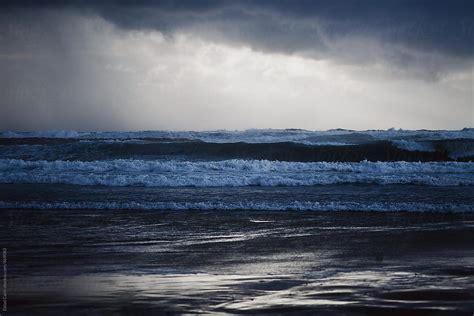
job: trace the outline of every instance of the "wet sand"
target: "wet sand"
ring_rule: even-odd
[[[66,313],[84,315],[216,313],[221,314],[313,314],[378,315],[382,314],[431,315],[472,314],[474,310],[474,214],[398,213],[364,212],[337,212],[193,211],[152,211],[130,210],[117,211],[27,210],[2,210],[1,245],[7,248],[8,268],[8,314],[17,315]]]

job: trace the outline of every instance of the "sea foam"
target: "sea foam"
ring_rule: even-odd
[[[342,162],[288,162],[261,160],[243,160],[237,159],[218,161],[140,160],[127,160],[123,159],[103,161],[28,161],[17,159],[0,159],[0,183],[37,183],[87,185],[172,187],[191,186],[199,187],[240,186],[305,186],[349,183],[374,184],[412,184],[442,186],[474,186],[474,162],[374,162],[364,161],[356,163]]]
[[[283,211],[360,211],[393,212],[401,211],[410,212],[470,212],[474,211],[472,205],[466,204],[443,203],[405,202],[396,203],[378,202],[369,203],[351,202],[315,202],[303,201],[269,202],[265,201],[259,202],[222,203],[216,202],[140,202],[136,201],[118,202],[18,202],[0,201],[0,209],[88,209],[111,210],[136,209],[149,210],[220,210],[224,211],[228,210]]]

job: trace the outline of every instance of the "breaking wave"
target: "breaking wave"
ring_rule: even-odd
[[[474,128],[465,128],[461,130],[413,130],[393,129],[385,130],[373,130],[359,131],[344,129],[333,129],[325,131],[314,131],[299,129],[252,129],[241,131],[229,131],[225,130],[207,131],[195,132],[197,131],[152,131],[120,132],[109,131],[105,132],[99,131],[82,132],[67,130],[57,130],[26,132],[18,132],[8,131],[0,132],[0,138],[68,138],[91,139],[126,139],[149,138],[181,138],[211,142],[225,143],[234,142],[261,143],[288,142],[295,142],[312,144],[320,142],[352,143],[353,144],[376,140],[397,140],[401,139],[424,140],[436,140],[466,138],[474,139]]]
[[[358,131],[340,129],[324,131],[311,131],[295,129],[279,130],[216,131],[200,132],[147,131],[139,132],[85,132],[63,131],[23,132],[0,132],[0,158],[19,158],[35,160],[106,160],[124,158],[155,159],[166,156],[183,156],[194,159],[261,159],[291,161],[360,161],[365,159],[373,161],[427,161],[474,160],[474,129],[467,128],[459,131],[434,131],[380,130]]]
[[[0,159],[0,183],[35,183],[89,185],[120,186],[179,187],[185,186],[204,187],[249,186],[307,186],[352,183],[373,184],[411,184],[441,186],[474,186],[474,162],[375,162],[364,161],[356,163],[346,162],[312,162],[308,163],[260,160],[243,160],[237,159],[218,161],[140,160],[76,161],[29,161],[18,159]]]
[[[230,203],[208,202],[135,202],[131,201],[125,202],[10,202],[0,201],[0,209],[87,209],[110,210],[136,209],[149,210],[230,210],[281,211],[361,211],[394,212],[400,211],[413,212],[470,212],[474,211],[471,204],[432,203],[415,202],[385,203],[381,202],[377,203],[341,202],[307,202],[303,201],[275,202],[248,202]]]

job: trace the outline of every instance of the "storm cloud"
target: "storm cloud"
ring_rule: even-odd
[[[325,1],[303,0],[255,1],[108,1],[13,1],[4,3],[4,10],[10,11],[43,9],[74,10],[87,14],[96,14],[122,28],[134,30],[155,30],[171,35],[177,32],[191,32],[211,39],[246,45],[258,50],[302,55],[317,58],[340,58],[348,62],[364,62],[387,61],[402,66],[424,63],[427,54],[433,58],[450,58],[454,60],[447,66],[454,66],[458,63],[471,62],[474,55],[474,5],[473,1],[457,0],[453,1],[399,0],[376,1],[372,0],[359,1],[347,0]],[[377,43],[377,52],[365,43]],[[356,49],[346,51],[345,47]],[[362,41],[362,45],[357,45],[357,41]]]
[[[473,124],[472,71],[474,59],[474,3],[470,1],[141,1],[6,1],[0,6],[1,129],[34,129],[57,128],[90,129],[201,129],[267,127],[297,127],[315,129],[338,127],[363,128],[462,128]]]

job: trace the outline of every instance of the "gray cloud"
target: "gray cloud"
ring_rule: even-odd
[[[474,2],[462,0],[446,1],[403,0],[391,1],[344,1],[340,0],[332,1],[287,0],[273,1],[117,1],[16,1],[4,3],[4,10],[32,10],[44,8],[80,11],[85,14],[97,14],[122,28],[132,30],[157,30],[171,36],[176,32],[185,31],[207,39],[237,45],[250,45],[254,50],[290,54],[297,54],[317,59],[330,59],[346,63],[386,63],[429,79],[434,79],[446,72],[471,66],[474,55]]]
[[[10,4],[4,3],[0,10],[0,129],[48,129],[52,128],[88,130],[103,129],[198,129],[270,127],[298,127],[312,129],[343,127],[358,129],[399,127],[408,128],[460,128],[473,125],[472,90],[472,33],[468,2],[456,2],[448,7],[434,2],[426,9],[421,2],[387,2],[387,8],[375,2],[360,2],[214,1],[168,1],[128,3],[123,1],[88,2],[18,1]]]

